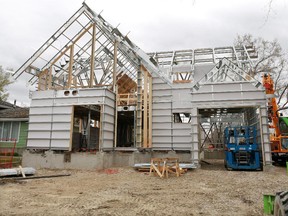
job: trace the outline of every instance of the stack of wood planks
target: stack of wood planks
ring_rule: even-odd
[[[154,175],[158,175],[161,178],[165,177],[168,178],[170,172],[171,175],[172,174],[176,175],[178,177],[182,174],[186,172],[188,170],[182,169],[179,166],[179,159],[177,158],[153,158],[151,159],[150,168],[150,172],[149,170],[150,176],[154,173]]]

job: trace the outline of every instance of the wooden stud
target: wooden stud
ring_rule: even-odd
[[[73,43],[75,43],[73,44],[77,43],[78,40],[82,38],[81,37],[91,29],[91,26],[92,28],[94,24],[90,24],[92,25],[88,26],[88,28],[87,28],[80,34],[78,36],[74,41]]]
[[[148,137],[148,126],[147,122],[148,114],[147,104],[148,106],[147,100],[148,84],[148,72],[145,68],[144,73],[144,108],[143,125],[143,147],[146,148],[148,147],[147,137]]]
[[[115,86],[116,90],[115,88],[115,110],[114,114],[115,112],[114,125],[114,147],[117,147],[117,135],[118,119],[118,111],[117,106],[118,102],[117,97],[118,99],[118,91],[117,86]],[[114,85],[113,86],[114,88]]]
[[[52,64],[49,68],[49,71],[48,70],[48,69],[46,69],[44,70],[46,74],[46,80],[44,89],[47,90],[47,85],[49,90],[50,88],[51,90],[52,84]],[[48,84],[47,83],[47,74],[49,73]]]
[[[148,129],[149,127],[148,137],[149,135],[148,142],[148,147],[151,148],[152,148],[152,78],[150,75],[149,80],[149,106],[148,104],[149,108],[149,124]]]
[[[74,45],[73,43],[70,47],[70,58],[68,72],[68,83],[67,87],[68,89],[71,88],[72,80],[73,62],[74,64]]]

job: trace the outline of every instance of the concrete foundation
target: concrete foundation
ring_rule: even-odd
[[[56,169],[102,169],[114,167],[125,167],[129,166],[132,167],[136,163],[150,163],[150,159],[153,157],[178,157],[181,162],[191,163],[191,153],[177,153],[173,151],[165,152],[120,152],[116,151],[106,152],[98,152],[95,154],[83,152],[71,153],[72,154],[59,153],[52,151],[47,151],[39,153],[33,152],[27,150],[23,152],[22,167],[33,167],[37,169],[43,168]]]

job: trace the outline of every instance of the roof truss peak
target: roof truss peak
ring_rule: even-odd
[[[32,85],[38,84],[38,90],[55,89],[78,88],[84,88],[98,86],[113,85],[117,82],[116,78],[118,73],[125,74],[130,78],[135,81],[137,80],[137,73],[140,69],[140,65],[144,66],[150,74],[155,74],[165,79],[156,65],[151,62],[149,56],[133,43],[116,28],[109,24],[101,15],[96,13],[83,1],[83,6],[43,44],[13,75],[16,79],[24,73],[29,74],[29,81]]]
[[[233,82],[249,82],[254,86],[257,88],[261,86],[261,83],[254,78],[252,77],[242,69],[235,64],[231,61],[226,58],[224,58],[221,60],[207,73],[193,86],[193,91],[198,91],[201,85],[214,83]]]

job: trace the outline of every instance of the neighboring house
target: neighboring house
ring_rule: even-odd
[[[29,108],[22,108],[14,105],[7,102],[0,101],[0,148],[12,146],[10,145],[14,142],[11,140],[15,139],[16,141],[16,147],[15,152],[22,153],[22,151],[26,148],[28,124],[29,116]]]
[[[0,110],[1,110],[12,108],[16,106],[8,102],[4,101],[1,101],[0,99]]]

